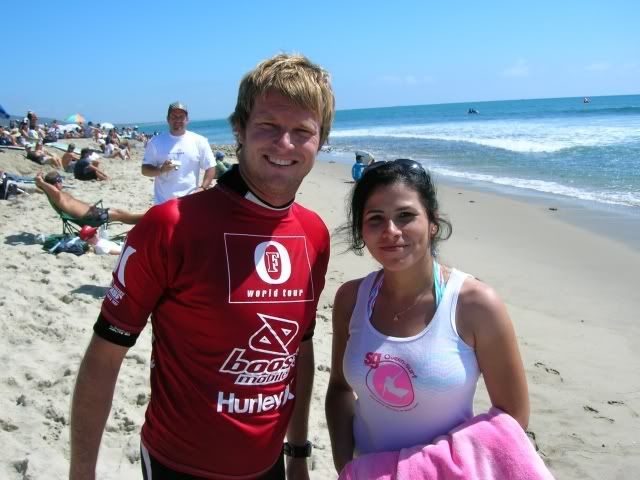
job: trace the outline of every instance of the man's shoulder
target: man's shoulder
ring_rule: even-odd
[[[307,231],[312,229],[316,232],[320,233],[324,236],[328,236],[328,228],[318,213],[303,206],[298,203],[294,203],[292,206],[292,213],[305,228]]]
[[[180,199],[171,199],[156,205],[149,209],[137,226],[141,225],[145,227],[145,229],[164,228],[170,228],[178,223],[180,219],[180,213],[178,201]]]
[[[207,145],[208,145],[208,141],[206,137],[195,132],[188,130],[186,130],[184,136],[185,139],[189,139],[190,141],[199,142],[197,143],[203,142]]]
[[[178,203],[181,212],[195,213],[205,215],[209,217],[217,215],[224,212],[234,204],[233,195],[229,195],[220,188],[216,186],[205,191],[183,196],[176,199]]]
[[[171,138],[168,132],[163,132],[158,134],[151,137],[147,143],[148,144],[154,144],[160,142],[166,141],[166,140]]]
[[[292,203],[292,212],[298,217],[317,221],[324,225],[324,223],[318,213],[296,202]]]
[[[206,191],[170,199],[149,209],[139,224],[145,224],[145,230],[151,230],[159,232],[164,231],[172,235],[178,225],[182,236],[188,237],[195,232],[202,229],[203,218],[215,225],[222,225],[226,223],[225,218],[228,212],[228,204],[224,204],[226,199],[213,189]]]
[[[147,143],[145,149],[145,155],[156,154],[163,151],[169,148],[176,143],[175,138],[170,135],[169,132],[164,132],[153,136]]]

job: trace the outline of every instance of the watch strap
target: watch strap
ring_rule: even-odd
[[[304,445],[301,446],[297,445],[293,445],[288,442],[285,442],[283,448],[284,454],[290,457],[295,458],[307,458],[311,456],[312,449],[312,445],[310,441],[306,441]]]

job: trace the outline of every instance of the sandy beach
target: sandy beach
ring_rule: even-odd
[[[489,283],[505,301],[515,325],[529,383],[531,403],[530,436],[548,467],[557,479],[633,479],[640,470],[640,377],[638,373],[640,328],[636,321],[640,307],[637,273],[640,269],[640,252],[609,236],[605,218],[600,232],[581,228],[547,205],[441,184],[438,191],[442,210],[453,223],[453,237],[441,245],[442,262],[469,273]],[[61,223],[43,195],[31,188],[28,194],[0,202],[0,239],[2,246],[0,277],[0,361],[4,368],[0,376],[0,479],[61,479],[67,476],[69,453],[69,409],[75,378],[117,258],[112,256],[46,254],[34,236],[61,232]],[[140,479],[139,433],[149,395],[148,377],[151,331],[147,327],[123,363],[98,462],[98,479]],[[331,337],[331,308],[335,292],[342,282],[364,275],[376,267],[372,259],[343,252],[346,246],[335,237],[326,285],[319,304],[315,337],[316,373],[309,436],[315,446],[311,464],[313,480],[336,479],[324,414],[324,398],[329,376]],[[65,185],[74,196],[90,203],[102,199],[105,205],[142,213],[151,206],[153,180],[140,175],[142,144],[135,145],[131,161],[104,159],[104,168],[112,179],[107,182],[80,182],[65,174]],[[344,205],[351,181],[349,165],[319,161],[300,189],[297,201],[319,213],[331,231],[344,222]],[[34,175],[41,167],[26,159],[22,151],[0,151],[0,169],[23,175]],[[486,411],[490,402],[480,384],[475,412]],[[74,141],[79,147],[90,141]]]

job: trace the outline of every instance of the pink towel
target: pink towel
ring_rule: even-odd
[[[479,415],[453,430],[448,434],[437,438],[433,444],[402,449],[398,452],[386,452],[364,455],[347,464],[340,475],[339,480],[411,480],[415,479],[436,480],[465,480],[472,479],[491,480],[553,480],[553,477],[537,454],[520,425],[509,415],[496,408],[492,408],[488,413]]]

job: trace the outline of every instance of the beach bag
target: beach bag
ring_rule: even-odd
[[[43,249],[52,254],[67,253],[71,253],[77,256],[83,255],[89,248],[88,243],[83,241],[78,236],[58,235],[50,235],[44,240]]]

